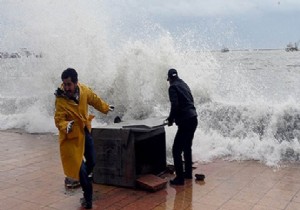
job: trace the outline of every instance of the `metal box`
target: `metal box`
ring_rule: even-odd
[[[165,131],[163,121],[161,118],[153,118],[151,119],[137,121],[123,122],[99,128],[93,128],[92,131],[96,153],[96,164],[94,170],[94,183],[104,184],[127,187],[136,187],[136,179],[145,174],[158,174],[166,170],[166,144]]]

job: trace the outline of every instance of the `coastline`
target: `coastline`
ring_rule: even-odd
[[[94,191],[95,199],[93,209],[154,209],[158,210],[167,209],[222,209],[226,210],[243,209],[250,209],[254,210],[263,209],[300,209],[300,170],[299,163],[288,163],[276,168],[266,166],[257,161],[226,161],[218,159],[208,163],[199,163],[193,173],[203,173],[206,177],[204,182],[194,180],[186,180],[185,186],[172,186],[168,183],[166,188],[153,193],[137,189],[122,188],[113,186],[94,184]],[[57,136],[51,133],[43,134],[30,134],[20,130],[0,130],[0,141],[2,145],[0,149],[0,190],[0,209],[43,209],[47,210],[64,209],[80,209],[79,200],[82,194],[80,189],[66,190],[63,185],[64,177],[61,166]],[[168,180],[173,178],[174,174],[165,174],[164,178]]]

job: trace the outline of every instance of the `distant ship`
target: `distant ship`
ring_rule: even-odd
[[[298,47],[298,43],[295,43],[294,45],[291,43],[289,43],[285,49],[287,52],[298,51],[299,50]]]
[[[225,47],[221,49],[221,52],[225,53],[223,52],[229,52],[229,49],[226,47]]]

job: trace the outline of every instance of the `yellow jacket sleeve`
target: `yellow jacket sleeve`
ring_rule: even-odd
[[[109,110],[109,105],[103,100],[99,97],[89,88],[88,95],[88,104],[92,106],[97,110],[105,114],[107,114]]]
[[[65,133],[66,133],[68,122],[66,118],[66,114],[64,108],[61,103],[60,103],[57,101],[61,99],[56,99],[55,104],[55,114],[54,118],[55,120],[55,124],[59,131]]]

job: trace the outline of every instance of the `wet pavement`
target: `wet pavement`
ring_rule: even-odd
[[[206,176],[205,181],[187,180],[184,186],[171,186],[167,183],[167,187],[156,192],[149,192],[137,189],[119,188],[119,187],[94,184],[94,200],[93,209],[112,209],[145,210],[149,209],[162,210],[168,209],[189,210],[193,209],[214,210],[275,210],[279,209],[290,210],[300,210],[300,163],[288,164],[277,169],[268,167],[256,161],[249,161],[233,162],[217,160],[207,164],[199,164],[193,173],[202,173]],[[82,209],[79,202],[82,195],[81,189],[66,190],[64,186],[64,175],[61,166],[57,136],[50,134],[36,134],[32,135],[20,132],[0,131],[0,210],[33,210],[37,209],[50,210],[71,210]],[[174,175],[166,174],[165,179],[172,179]]]

